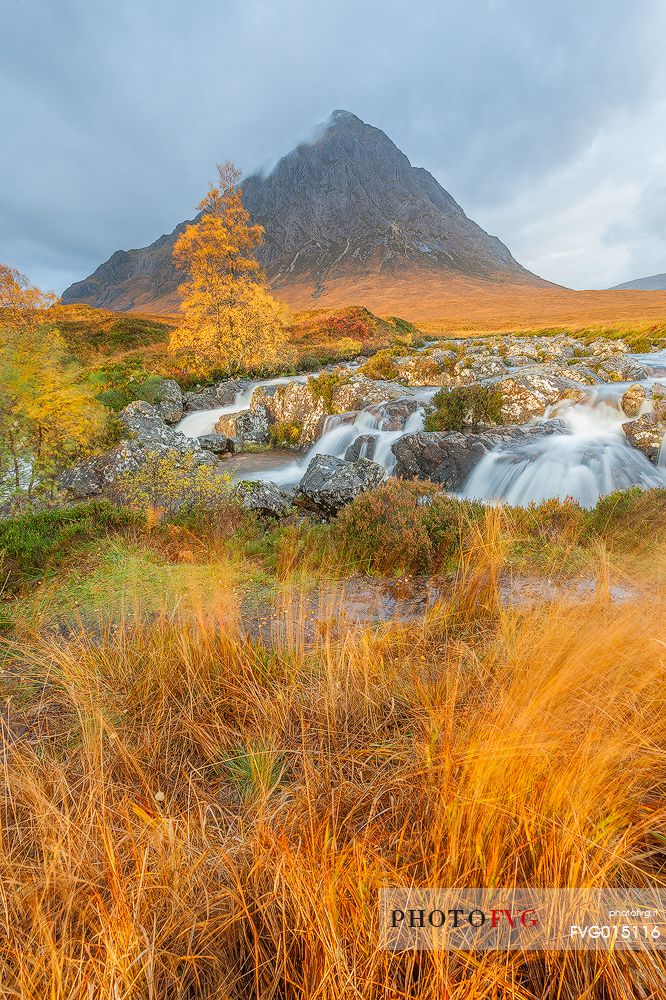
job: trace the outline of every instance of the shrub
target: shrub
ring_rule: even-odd
[[[278,448],[292,447],[299,444],[302,431],[301,426],[296,422],[282,421],[276,423],[270,427],[269,432],[271,443]]]
[[[56,563],[70,554],[74,543],[91,540],[107,533],[142,521],[135,512],[115,505],[106,500],[96,500],[63,508],[23,514],[0,522],[0,552],[4,557],[4,570],[9,572],[10,584],[16,583],[21,577],[33,578],[39,577],[47,566]]]
[[[159,508],[169,515],[182,511],[208,511],[240,503],[233,489],[231,477],[228,473],[222,474],[213,466],[199,464],[194,455],[170,450],[164,453],[147,452],[145,461],[138,469],[119,477],[114,485],[114,491],[136,509]]]
[[[491,386],[474,385],[440,390],[433,399],[435,410],[427,415],[424,426],[426,431],[461,430],[466,426],[475,429],[481,424],[496,424],[501,422],[501,414],[502,396],[499,390]]]
[[[362,494],[340,512],[335,523],[347,557],[361,568],[394,575],[412,574],[450,567],[455,562],[464,526],[470,517],[476,518],[484,512],[483,506],[459,501],[449,497],[434,483],[391,479],[376,490]]]
[[[394,363],[393,359],[401,353],[399,349],[395,348],[390,348],[378,352],[363,365],[360,370],[362,374],[371,379],[386,380],[392,380],[398,378],[400,373],[398,368]]]
[[[319,376],[308,379],[308,386],[314,397],[322,399],[325,408],[328,413],[335,412],[333,400],[333,396],[336,389],[341,386],[349,383],[351,377],[349,371],[343,368],[337,368],[331,371],[323,371]]]

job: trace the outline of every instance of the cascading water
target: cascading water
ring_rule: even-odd
[[[602,495],[636,485],[646,488],[666,487],[666,438],[662,445],[658,461],[655,465],[640,451],[629,444],[621,426],[628,420],[621,408],[621,398],[630,383],[591,386],[584,402],[565,401],[549,408],[544,417],[533,422],[532,426],[542,424],[556,417],[567,425],[568,433],[553,433],[520,442],[503,443],[484,456],[471,474],[462,492],[463,497],[489,502],[499,500],[522,506],[552,498],[572,497],[585,506],[593,506]],[[416,400],[419,407],[405,418],[401,430],[381,412],[384,404],[375,404],[355,413],[334,415],[327,418],[322,435],[305,455],[286,461],[280,468],[262,462],[257,454],[258,467],[243,472],[244,479],[268,479],[284,487],[291,487],[299,481],[313,456],[323,454],[344,458],[350,446],[360,437],[364,438],[356,452],[358,456],[370,457],[391,472],[396,464],[391,446],[404,434],[422,431],[425,405],[436,392],[436,387],[416,390],[405,389],[405,399]],[[211,432],[220,416],[248,408],[255,388],[283,384],[293,381],[306,382],[308,375],[278,378],[249,384],[236,397],[232,405],[188,414],[175,428],[193,438]],[[635,355],[636,359],[663,369],[666,365],[665,352],[652,355]],[[646,388],[663,376],[657,376],[641,381]],[[649,401],[641,408],[641,413],[651,408]]]
[[[248,383],[236,395],[233,403],[228,405],[212,409],[195,411],[185,416],[175,425],[174,430],[193,438],[212,433],[218,420],[221,416],[230,414],[249,408],[252,395],[255,389],[261,386],[272,386],[286,384],[290,382],[298,382],[305,383],[308,378],[307,374],[302,376],[282,377],[269,380]]]
[[[643,453],[629,444],[621,427],[627,419],[620,407],[620,399],[628,385],[612,386],[603,386],[591,391],[589,399],[580,403],[566,402],[550,408],[543,420],[557,416],[567,424],[570,433],[553,434],[521,444],[500,446],[483,457],[466,482],[462,495],[467,498],[487,501],[501,499],[517,507],[553,498],[565,499],[570,497],[587,507],[594,506],[601,496],[636,485],[645,488],[666,487],[666,469],[651,463]]]

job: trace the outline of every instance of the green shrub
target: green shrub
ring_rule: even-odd
[[[10,584],[15,584],[21,577],[32,578],[39,577],[48,565],[55,564],[70,554],[74,544],[104,536],[107,532],[117,530],[130,525],[142,523],[143,518],[127,508],[119,507],[105,500],[95,500],[68,507],[25,514],[0,522],[0,553],[3,557],[5,574],[9,573]]]
[[[494,424],[501,423],[502,394],[499,390],[491,386],[473,385],[440,390],[433,399],[435,410],[427,414],[424,425],[425,431],[442,431],[446,430],[459,431],[466,427],[475,429],[482,424]]]
[[[334,408],[333,397],[335,390],[339,387],[349,383],[351,376],[349,370],[342,368],[337,368],[331,371],[323,371],[319,376],[310,378],[308,382],[308,386],[314,397],[322,399],[326,412],[331,413],[335,412]]]
[[[368,378],[380,380],[393,380],[399,377],[400,372],[393,359],[403,353],[397,348],[390,348],[378,352],[373,356],[358,370]]]
[[[292,447],[299,444],[302,431],[301,426],[296,422],[282,421],[274,424],[270,427],[269,432],[271,442],[275,447],[280,448]]]

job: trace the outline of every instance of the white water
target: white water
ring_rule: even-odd
[[[659,466],[655,466],[642,452],[629,444],[622,429],[627,418],[620,408],[620,399],[628,385],[605,385],[591,391],[589,401],[584,403],[567,402],[551,408],[543,420],[556,416],[565,421],[570,433],[554,434],[532,440],[526,444],[500,446],[483,458],[475,468],[466,483],[462,495],[468,498],[486,501],[502,499],[516,507],[553,498],[573,498],[584,506],[593,507],[601,496],[636,485],[645,488],[666,487],[666,453],[662,444]]]
[[[666,486],[666,438],[656,465],[628,443],[621,426],[628,420],[620,408],[620,399],[630,383],[590,386],[586,401],[581,403],[567,401],[550,408],[537,424],[556,417],[566,423],[568,433],[551,434],[529,440],[526,444],[502,444],[484,457],[471,474],[462,492],[463,496],[488,502],[499,499],[522,506],[552,498],[573,498],[585,506],[593,506],[602,495],[635,485],[646,488]],[[268,479],[282,486],[293,486],[299,481],[313,456],[323,454],[343,458],[349,446],[361,435],[372,435],[375,440],[373,459],[391,472],[396,464],[391,445],[402,435],[422,430],[424,414],[422,406],[407,419],[402,430],[385,430],[380,408],[374,406],[352,414],[331,416],[327,419],[322,436],[305,455],[286,462],[282,468],[259,469],[247,474],[247,479]],[[305,382],[309,376],[302,375],[253,383],[237,395],[233,405],[188,414],[175,428],[191,438],[210,433],[221,415],[248,408],[254,389],[261,385],[279,385],[294,381]],[[405,394],[424,404],[431,399],[437,388],[424,388],[416,391],[405,389]],[[653,355],[635,355],[636,359],[657,366],[666,366],[666,352]],[[647,387],[664,377],[655,376],[642,383]],[[650,409],[650,404],[644,405],[640,413]],[[368,452],[364,445],[361,454]]]
[[[308,375],[297,376],[283,377],[268,380],[249,383],[243,390],[236,394],[235,401],[231,404],[213,409],[196,411],[185,416],[174,426],[174,430],[193,438],[212,433],[218,420],[221,416],[233,413],[249,408],[252,395],[255,389],[261,386],[271,386],[297,382],[306,383]]]

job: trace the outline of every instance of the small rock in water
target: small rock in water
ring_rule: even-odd
[[[198,436],[197,441],[202,449],[218,454],[231,454],[235,451],[233,440],[222,433],[215,432],[209,434]]]
[[[646,390],[642,385],[634,384],[628,388],[621,398],[621,405],[624,412],[628,417],[637,417],[640,411],[642,405],[646,398]]]

